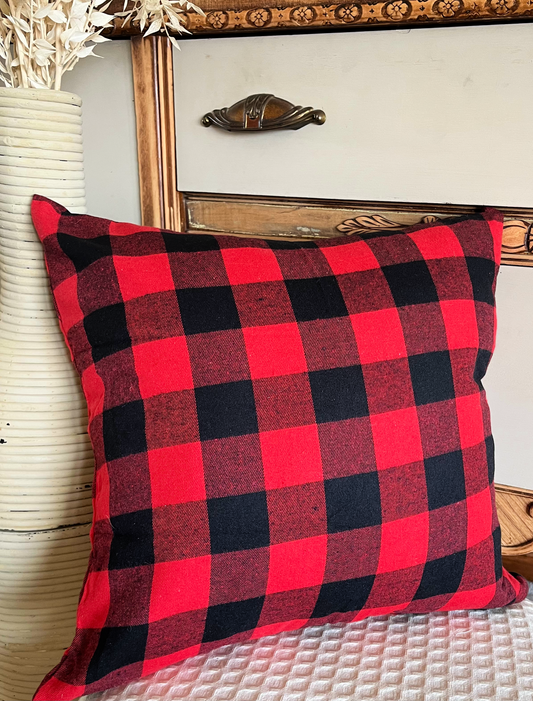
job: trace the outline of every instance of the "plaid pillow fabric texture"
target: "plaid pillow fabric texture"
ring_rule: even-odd
[[[91,557],[79,604],[76,637],[59,664],[48,674],[34,698],[39,701],[65,701],[132,681],[175,662],[222,645],[318,623],[346,622],[389,613],[496,607],[523,599],[527,584],[502,570],[493,485],[493,442],[482,380],[494,347],[495,319],[494,292],[501,245],[502,217],[496,210],[393,232],[301,242],[176,233],[74,214],[38,195],[32,207],[35,226],[42,241],[61,327],[80,375],[89,408],[89,429],[96,460]]]

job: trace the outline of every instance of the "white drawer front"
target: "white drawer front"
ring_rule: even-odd
[[[429,202],[481,203],[533,207],[531,121],[533,113],[533,24],[299,35],[227,38],[183,41],[174,56],[179,190],[308,197]],[[324,109],[328,119],[323,126],[310,125],[298,131],[238,134],[201,126],[201,116],[212,109],[226,107],[251,94],[266,91],[297,104]]]

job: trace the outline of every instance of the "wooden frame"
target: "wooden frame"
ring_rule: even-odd
[[[232,4],[226,0],[205,0],[198,2],[205,12],[204,16],[189,11],[184,14],[185,27],[195,36],[220,36],[251,33],[345,30],[415,26],[429,26],[487,22],[528,21],[533,15],[533,11],[530,0],[348,0],[344,2],[303,4],[297,0],[233,0]],[[139,28],[131,25],[123,27],[116,20],[113,32],[114,36],[131,36],[139,33]],[[123,6],[122,0],[113,0],[109,12],[121,11]]]
[[[142,222],[147,225],[189,231],[269,237],[311,238],[325,236],[349,235],[379,228],[391,229],[453,215],[471,213],[480,208],[474,206],[413,203],[402,203],[270,197],[183,192],[178,192],[176,186],[176,147],[174,129],[174,107],[172,53],[170,42],[165,37],[133,37],[132,42],[133,69],[138,143]],[[504,264],[533,266],[533,208],[518,208],[500,207],[506,216],[501,260]]]
[[[226,195],[178,192],[176,188],[176,159],[174,127],[172,57],[170,41],[161,37],[139,38],[132,39],[132,49],[138,144],[142,220],[145,225],[194,232],[270,237],[310,238],[345,235],[376,229],[391,229],[455,214],[470,213],[476,210],[475,206],[433,205],[410,203],[363,202]],[[496,484],[496,497],[502,532],[502,552],[507,566],[533,580],[533,492]],[[533,266],[533,208],[501,208],[506,213],[502,260],[505,264]]]

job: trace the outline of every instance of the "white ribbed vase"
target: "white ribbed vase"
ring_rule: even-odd
[[[31,222],[30,204],[33,193],[42,194],[79,213],[85,211],[82,141],[81,101],[78,96],[60,91],[0,88],[0,701],[29,701],[44,673],[58,661],[72,637],[76,606],[88,554],[88,534],[91,517],[91,485],[94,463],[88,435],[86,404],[57,321],[40,244]]]

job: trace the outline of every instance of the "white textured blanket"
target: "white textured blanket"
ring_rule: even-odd
[[[226,646],[212,652],[164,669],[149,677],[121,688],[85,697],[90,701],[328,701],[533,701],[533,587],[525,602],[507,608],[488,611],[437,613],[426,615],[401,615],[373,618],[354,624],[317,626],[265,638],[252,642]]]

